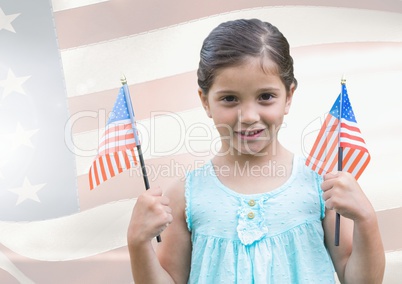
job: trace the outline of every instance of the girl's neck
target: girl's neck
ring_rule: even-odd
[[[221,165],[230,166],[232,165],[243,166],[247,164],[253,166],[263,165],[271,161],[282,162],[288,161],[293,159],[293,154],[281,145],[282,144],[277,143],[275,150],[271,149],[264,153],[260,153],[256,155],[250,154],[243,154],[235,151],[225,150],[221,149],[218,153],[211,161],[216,165]]]
[[[212,160],[213,165],[216,174],[221,183],[230,189],[238,193],[245,194],[257,194],[271,191],[282,185],[290,178],[293,167],[293,154],[282,146],[280,146],[275,153],[257,156],[236,154],[216,155]]]

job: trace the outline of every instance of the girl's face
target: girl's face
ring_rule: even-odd
[[[289,111],[294,90],[292,85],[287,95],[285,86],[277,74],[275,64],[269,59],[264,59],[264,68],[266,72],[261,68],[261,58],[250,57],[240,65],[224,68],[217,72],[213,83],[207,95],[199,91],[200,97],[208,116],[213,119],[222,140],[221,153],[232,153],[258,155],[275,154],[275,141],[284,117]]]

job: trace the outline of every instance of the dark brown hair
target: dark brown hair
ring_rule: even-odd
[[[198,80],[198,84],[202,91],[207,94],[214,81],[217,70],[222,68],[236,65],[241,63],[248,57],[260,57],[262,60],[262,69],[264,57],[268,57],[276,63],[278,73],[288,92],[292,83],[297,87],[297,81],[294,77],[293,70],[293,60],[290,54],[288,41],[278,29],[270,23],[261,21],[257,19],[241,19],[239,20],[225,22],[216,27],[207,37],[204,41],[201,49],[199,67],[197,72]]]

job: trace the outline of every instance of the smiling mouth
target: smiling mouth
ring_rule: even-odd
[[[244,137],[255,137],[257,136],[264,131],[264,129],[260,129],[258,130],[248,131],[244,131],[236,132],[240,135]]]

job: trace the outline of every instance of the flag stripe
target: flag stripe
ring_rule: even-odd
[[[109,40],[113,38],[129,36],[135,34],[141,34],[152,30],[164,28],[199,19],[206,18],[221,13],[225,14],[243,9],[256,10],[262,6],[260,1],[238,1],[222,0],[213,2],[209,1],[200,3],[189,2],[185,2],[178,0],[172,0],[167,2],[161,1],[158,5],[158,9],[156,10],[153,2],[135,2],[128,0],[120,0],[119,6],[112,1],[107,2],[80,8],[78,14],[75,9],[65,10],[64,9],[55,13],[55,20],[57,29],[60,36],[60,43],[61,49],[65,49]],[[336,10],[331,7],[331,3],[320,3],[320,5],[330,7],[319,7],[325,10],[331,10],[333,14],[342,13],[343,8],[358,8],[363,10],[354,9],[355,17],[363,20],[365,17],[361,15],[364,11],[374,9],[380,11],[388,11],[394,13],[397,11],[401,12],[402,8],[396,4],[390,3],[383,5],[377,2],[369,3],[339,2]],[[288,10],[294,7],[301,8],[306,8],[310,10],[315,7],[300,7],[300,1],[294,0],[289,0],[286,2],[272,2],[272,5],[277,5]],[[308,15],[312,18],[322,19],[315,16],[312,10]],[[169,11],[168,15],[160,14],[157,11]],[[343,16],[343,22],[347,21],[350,17]],[[338,26],[341,24],[340,29],[344,28],[342,24],[338,22]],[[151,18],[157,18],[157,20],[148,20]],[[332,16],[335,20],[340,17]],[[79,33],[70,32],[80,30]],[[307,17],[300,15],[301,19]],[[315,37],[322,37],[320,34]],[[116,20],[116,15],[120,16]],[[360,33],[364,34],[364,30]]]
[[[127,169],[126,166],[125,159],[124,155],[122,151],[118,151],[117,153],[118,153],[120,164],[120,166],[122,170],[126,170]]]
[[[124,158],[125,164],[125,169],[129,169],[130,167],[130,163],[129,159],[127,155],[127,152],[125,151],[122,152]]]
[[[347,147],[343,149],[343,160],[342,167],[344,168],[347,163],[348,165],[350,158],[351,160],[354,150],[348,147]]]
[[[61,11],[68,10],[72,11],[75,15],[77,14],[73,8],[78,8],[90,5],[93,5],[102,2],[110,1],[108,0],[52,0],[52,5],[54,13],[55,12]]]
[[[357,123],[345,120],[346,119],[342,119],[341,126],[344,130],[344,131],[347,132],[346,130],[350,130],[351,132],[355,132],[360,134],[361,135],[360,129],[358,128]]]
[[[125,119],[115,123],[111,123],[106,126],[105,135],[113,134],[113,133],[121,131],[126,131],[131,129],[131,122],[129,119]]]
[[[322,144],[326,143],[326,139],[322,139],[326,130],[326,127],[321,127],[320,131],[319,132],[318,137],[315,142],[311,151],[311,153],[314,153],[314,155],[310,155],[308,158],[308,161],[313,160],[310,158],[315,157],[313,164],[313,170],[314,170],[316,166],[316,162],[315,161],[321,158],[322,153],[320,154],[321,149],[322,151]],[[330,125],[332,117],[328,116],[327,116],[324,123],[325,126]],[[317,148],[319,152],[317,153]],[[306,164],[309,165],[309,164],[310,163]]]
[[[344,142],[342,142],[340,143],[341,147],[347,148],[346,147],[358,149],[361,151],[368,151],[366,147],[364,146],[366,145],[364,145],[353,143],[353,141],[350,141],[350,143]]]
[[[114,168],[111,161],[110,155],[114,155],[112,154],[108,155],[106,155],[105,158],[106,158],[108,171],[110,175],[110,177],[114,177],[115,175]]]
[[[340,135],[340,140],[341,142],[344,141],[352,140],[357,143],[359,142],[362,143],[363,146],[365,142],[364,139],[358,136],[357,136],[353,134],[355,133],[351,134],[345,132],[342,132]]]
[[[356,179],[360,179],[359,178],[370,161],[370,159],[371,159],[369,154],[367,153],[365,153],[365,157],[363,159],[364,163],[361,165],[360,169],[356,172],[355,177]]]
[[[93,178],[88,179],[90,180],[90,189],[92,190],[94,187],[93,182]],[[91,167],[89,172],[89,176],[92,177],[93,173],[92,167]]]
[[[102,156],[98,159],[99,163],[99,166],[102,177],[102,182],[106,180],[107,178],[105,171],[105,167],[103,161],[103,156]]]
[[[95,160],[94,164],[95,168],[94,166],[95,181],[95,185],[98,186],[100,183],[98,172],[98,165],[97,160]]]

